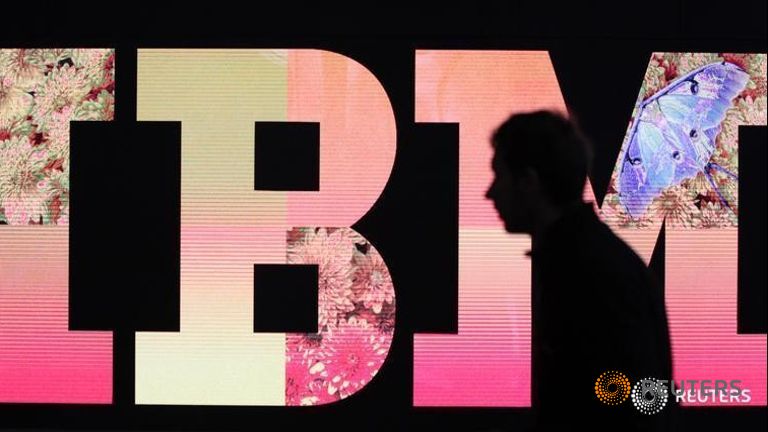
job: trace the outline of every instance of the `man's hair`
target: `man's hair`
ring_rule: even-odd
[[[592,156],[591,146],[574,122],[555,112],[546,111],[533,112],[513,115],[501,125],[494,133],[491,141],[498,157],[509,169],[513,175],[519,174],[527,168],[531,168],[538,174],[546,194],[554,204],[561,205],[581,199],[587,175],[590,169]]]

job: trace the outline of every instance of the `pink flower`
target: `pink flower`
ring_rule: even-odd
[[[318,299],[320,327],[329,326],[335,326],[346,314],[355,309],[352,301],[351,278],[352,268],[351,259],[354,248],[355,238],[360,236],[349,229],[339,229],[329,233],[324,227],[308,231],[302,239],[288,246],[288,262],[298,264],[318,264],[318,278],[319,286]]]
[[[293,355],[293,360],[302,362],[310,366],[323,359],[322,355],[321,346],[323,339],[323,333],[312,333],[306,334],[290,333],[286,335],[287,351],[289,355]]]
[[[385,304],[381,312],[376,315],[375,325],[379,332],[383,334],[387,334],[391,335],[394,330],[395,326],[395,322],[396,312],[394,303],[389,304]]]
[[[14,83],[9,77],[3,77],[1,69],[0,71],[0,123],[9,124],[23,119],[29,112],[33,104],[34,100],[32,96],[21,88],[14,85]]]
[[[352,317],[330,334],[323,343],[325,366],[328,376],[328,382],[327,393],[332,394],[338,394],[342,399],[349,396],[366,385],[378,372],[386,357],[391,341],[391,336],[381,335],[365,321]]]
[[[734,213],[730,211],[719,202],[704,202],[701,207],[701,228],[717,228],[733,226],[737,226],[737,221]]]
[[[382,310],[385,303],[392,304],[394,301],[394,289],[391,277],[387,267],[380,254],[371,247],[367,254],[357,252],[354,256],[353,261],[357,266],[356,270],[353,277],[353,285],[352,290],[355,294],[358,301],[362,301],[365,307],[372,309],[374,313],[379,314]]]
[[[45,163],[45,156],[43,152],[36,151],[26,136],[19,136],[0,142],[0,186],[0,206],[4,208],[4,213],[9,224],[14,225],[25,225],[31,222],[39,223],[47,209],[46,202],[50,197],[48,182],[44,181],[43,170]]]
[[[654,215],[654,218],[658,220],[664,219],[668,226],[686,228],[696,228],[700,222],[698,218],[699,210],[695,205],[693,201],[693,197],[681,185],[666,188],[659,196],[654,199],[649,207],[648,212]]]
[[[308,362],[299,351],[288,352],[286,367],[286,404],[291,406],[310,405],[327,402],[328,394],[324,389],[327,373],[326,374],[323,362]]]
[[[14,82],[16,87],[26,92],[35,90],[36,85],[42,80],[45,68],[38,59],[37,53],[41,50],[33,49],[0,49],[0,75],[4,75]]]
[[[41,87],[35,98],[36,102],[33,112],[33,117],[36,123],[44,130],[48,129],[52,114],[66,112],[73,113],[75,108],[80,104],[88,93],[90,89],[86,76],[75,68],[68,66],[53,69]],[[66,115],[67,120],[77,120],[74,116]]]
[[[112,68],[107,69],[107,63],[110,62],[114,54],[112,49],[102,49],[86,48],[84,49],[73,49],[70,55],[76,67],[82,70],[91,85],[97,86],[101,83],[111,81],[111,74]],[[110,77],[106,77],[108,73]]]
[[[392,334],[382,335],[364,320],[354,317],[342,322],[331,331],[326,331],[321,335],[303,335],[289,334],[287,342],[286,387],[286,404],[291,405],[312,405],[330,403],[349,396],[366,385],[382,366],[392,340]]]
[[[50,113],[47,120],[48,130],[48,148],[52,156],[61,157],[67,159],[69,158],[70,142],[69,143],[70,125],[70,119],[74,119],[73,116],[74,106],[65,106],[59,111],[54,111]]]

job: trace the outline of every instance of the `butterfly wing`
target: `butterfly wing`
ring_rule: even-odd
[[[742,91],[749,79],[748,74],[734,64],[723,62],[707,65],[681,77],[641,103],[631,126],[617,187],[620,201],[632,217],[636,218],[643,215],[651,201],[665,189],[694,176],[703,170],[713,154],[717,135],[734,98]]]
[[[652,200],[672,178],[674,174],[674,167],[669,158],[665,158],[666,140],[663,129],[649,119],[647,115],[638,119],[623,162],[619,182],[619,197],[631,216],[637,217],[643,213]]]
[[[724,62],[708,65],[681,78],[660,92],[654,100],[672,128],[678,128],[681,136],[688,135],[691,142],[691,148],[695,153],[691,156],[698,160],[700,167],[709,161],[714,150],[714,139],[719,132],[721,124],[734,99],[745,87],[749,79],[748,74],[734,64]]]

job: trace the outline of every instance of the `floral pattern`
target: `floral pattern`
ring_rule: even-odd
[[[114,49],[0,49],[0,224],[23,225],[34,224],[67,225],[69,218],[69,121],[98,120],[112,120],[114,116]]]
[[[317,264],[319,273],[318,322],[319,334],[287,334],[286,361],[286,405],[314,405],[330,403],[347,397],[363,387],[374,377],[383,364],[392,341],[395,316],[395,295],[391,276],[380,254],[359,234],[348,228],[296,228],[288,232],[288,263]]]
[[[750,79],[745,88],[735,99],[721,126],[712,161],[738,175],[738,125],[766,125],[766,54],[690,53],[655,53],[652,57],[640,91],[638,103],[656,93],[677,78],[705,65],[721,61],[726,61],[737,65],[749,73]],[[616,187],[620,168],[618,164],[613,173],[607,194],[601,211],[604,219],[623,228],[646,228],[666,218],[666,223],[672,227],[693,228],[708,228],[735,227],[738,223],[738,183],[724,175],[713,175],[721,192],[731,208],[721,205],[721,200],[702,172],[667,189],[652,201],[645,215],[633,219],[620,204]]]

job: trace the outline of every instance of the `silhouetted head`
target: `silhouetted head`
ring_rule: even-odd
[[[533,234],[537,225],[568,207],[582,201],[583,189],[590,166],[592,153],[590,145],[573,122],[557,113],[548,111],[538,111],[513,115],[494,132],[491,142],[495,150],[492,162],[494,179],[486,194],[487,198],[492,200],[508,232]]]

